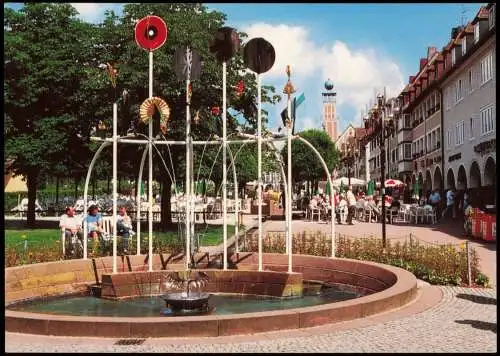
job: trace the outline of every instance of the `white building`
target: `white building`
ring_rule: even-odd
[[[492,194],[492,190],[496,183],[496,61],[495,4],[490,4],[481,8],[472,22],[468,24],[446,48],[444,54],[448,63],[441,86],[444,100],[443,121],[444,149],[444,183],[446,188],[456,187],[457,190],[468,189],[477,190],[481,195],[485,203],[492,203],[497,194]]]

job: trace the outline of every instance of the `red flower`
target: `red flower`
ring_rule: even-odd
[[[243,93],[245,89],[245,85],[243,81],[241,79],[237,84],[235,88],[237,96],[239,96]]]
[[[221,115],[220,114],[220,108],[217,106],[215,106],[211,108],[211,111],[212,115],[217,116]]]

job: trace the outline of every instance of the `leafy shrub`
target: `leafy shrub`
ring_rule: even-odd
[[[406,239],[402,242],[387,240],[386,247],[383,247],[382,239],[374,237],[358,238],[337,234],[335,240],[336,256],[346,258],[371,261],[387,264],[402,268],[411,272],[418,278],[433,284],[457,286],[468,282],[467,255],[466,250],[462,247],[458,248],[452,245],[439,245],[421,242],[415,238]],[[293,254],[305,254],[321,256],[331,256],[331,239],[329,235],[319,231],[315,232],[305,231],[293,235]],[[285,232],[272,232],[263,237],[263,252],[276,253],[285,253]],[[476,250],[471,249],[471,271],[472,281],[479,285],[488,286],[488,278],[478,270],[479,260]],[[246,241],[247,251],[258,252],[258,236],[255,234]]]

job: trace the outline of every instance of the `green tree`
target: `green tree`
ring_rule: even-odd
[[[292,141],[292,182],[309,182],[316,187],[318,181],[327,179],[326,173],[320,161],[308,146],[304,143],[296,139]],[[333,142],[326,132],[322,130],[312,129],[299,133],[300,136],[308,141],[315,147],[325,161],[329,172],[339,165],[339,154]],[[284,158],[287,154],[287,144],[286,143],[281,153]],[[287,160],[284,161],[286,166]]]
[[[26,3],[19,12],[6,7],[4,14],[4,42],[5,64],[4,94],[5,140],[5,155],[13,159],[13,168],[16,174],[22,174],[27,177],[28,193],[28,211],[27,226],[33,226],[35,222],[35,200],[40,173],[53,170],[61,172],[61,162],[76,161],[83,166],[83,162],[74,159],[72,152],[83,153],[82,146],[83,142],[79,136],[76,99],[83,74],[83,61],[88,47],[92,26],[76,19],[77,11],[68,4]]]

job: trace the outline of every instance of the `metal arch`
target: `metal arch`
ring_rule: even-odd
[[[335,256],[335,204],[333,196],[333,183],[327,166],[322,156],[312,144],[308,141],[302,137],[297,135],[292,137],[292,139],[298,139],[312,149],[316,155],[319,159],[327,175],[327,178],[331,188],[330,191],[330,195],[332,203],[332,212],[331,216],[332,220],[331,225],[332,252],[332,258],[336,257]]]
[[[87,174],[84,189],[84,213],[83,211],[84,217],[87,210],[88,198],[88,188],[92,171],[95,164],[102,150],[107,146],[111,145],[112,142],[104,141],[95,153],[93,158],[91,162]],[[87,224],[85,222],[83,225],[84,243],[83,250],[84,248],[83,255],[83,259],[87,259]]]

